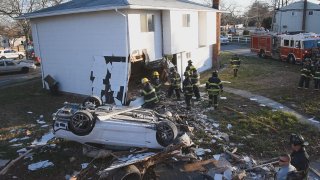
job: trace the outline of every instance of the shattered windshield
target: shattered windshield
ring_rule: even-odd
[[[306,40],[308,41],[303,41],[304,47],[306,49],[310,49],[316,47],[320,47],[320,40]]]

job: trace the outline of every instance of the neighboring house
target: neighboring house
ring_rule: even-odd
[[[0,35],[0,49],[5,49],[10,47],[9,44],[9,39],[7,37],[3,36]]]
[[[42,78],[50,75],[58,81],[62,91],[86,95],[98,95],[106,102],[125,103],[128,89],[128,83],[131,72],[135,72],[132,65],[136,61],[142,60],[149,62],[161,59],[166,56],[173,58],[179,72],[182,76],[189,59],[193,61],[200,72],[212,67],[213,46],[216,42],[216,14],[218,10],[198,4],[179,0],[95,0],[75,0],[70,2],[24,15],[18,18],[27,18],[31,21],[35,52],[42,59]]]
[[[273,31],[280,33],[287,32],[302,31],[303,16],[304,2],[302,1],[298,1],[300,2],[295,2],[279,9],[276,12],[273,24]],[[305,27],[305,31],[308,32],[320,33],[320,5],[315,3],[307,2]]]

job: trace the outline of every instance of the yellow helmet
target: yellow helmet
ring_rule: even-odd
[[[153,74],[155,76],[159,76],[159,73],[156,71],[154,71]]]
[[[141,81],[142,84],[149,82],[149,81],[147,78],[143,78]]]

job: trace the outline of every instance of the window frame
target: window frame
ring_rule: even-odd
[[[191,15],[189,14],[182,14],[182,27],[191,27]]]
[[[140,31],[143,32],[154,32],[155,30],[155,15],[153,14],[148,13],[144,14],[140,14]]]

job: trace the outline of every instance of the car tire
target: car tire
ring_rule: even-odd
[[[95,120],[91,113],[85,110],[80,110],[76,112],[75,112],[71,118],[68,124],[68,128],[69,128],[71,132],[79,136],[83,136],[87,135],[91,132],[94,127],[95,123]]]
[[[23,67],[21,70],[22,73],[28,73],[29,72],[29,68],[27,67]]]
[[[25,58],[24,57],[24,56],[20,54],[18,58],[21,59]]]
[[[174,140],[176,139],[178,132],[176,125],[172,122],[168,120],[164,120],[164,121],[159,122],[159,124],[157,124],[156,131],[156,137],[157,141],[160,145],[165,147],[173,143]]]
[[[265,59],[266,57],[265,51],[263,50],[261,50],[259,54],[259,57]]]
[[[91,106],[91,103],[95,108],[101,106],[102,104],[102,100],[97,96],[90,96],[86,98],[82,103],[82,105],[86,107],[89,103],[89,106]]]
[[[129,165],[129,166],[119,169],[121,170],[116,171],[114,175],[112,176],[112,180],[141,180],[141,174],[138,168],[134,165]]]
[[[6,59],[5,55],[4,57],[3,55],[0,59]]]

